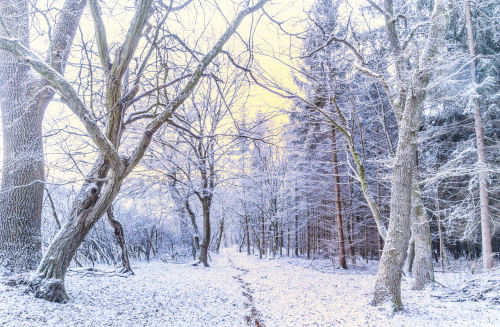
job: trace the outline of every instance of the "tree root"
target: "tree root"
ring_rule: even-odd
[[[69,301],[69,297],[66,292],[64,285],[64,281],[60,279],[54,279],[56,278],[48,279],[36,277],[31,280],[29,285],[31,290],[34,294],[36,298],[40,298],[51,302],[62,303]]]

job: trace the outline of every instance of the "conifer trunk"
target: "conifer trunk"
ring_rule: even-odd
[[[478,163],[477,171],[479,179],[480,203],[481,226],[482,248],[482,252],[483,268],[492,268],[494,265],[491,241],[491,236],[489,204],[485,167],[486,167],[484,140],[480,104],[479,100],[476,96],[473,100],[474,106],[474,116]],[[469,52],[471,57],[475,58],[475,49],[469,1],[465,0],[465,12]],[[473,60],[470,65],[470,70],[472,81],[477,84],[475,60]]]

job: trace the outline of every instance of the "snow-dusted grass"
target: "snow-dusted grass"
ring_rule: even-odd
[[[233,249],[227,249],[215,257],[210,268],[195,267],[188,265],[159,262],[137,262],[133,264],[136,275],[127,277],[101,271],[112,271],[111,267],[102,266],[98,272],[73,271],[68,274],[66,284],[72,301],[66,304],[56,304],[37,299],[25,292],[25,286],[14,287],[5,285],[5,277],[0,284],[0,326],[248,326],[247,320],[254,326],[256,318],[264,326],[463,326],[498,326],[500,319],[500,306],[492,301],[470,301],[457,302],[443,296],[451,290],[439,285],[420,292],[410,290],[410,279],[405,279],[403,286],[403,300],[407,311],[393,316],[389,306],[374,307],[370,305],[375,277],[376,262],[361,263],[347,271],[333,268],[331,261],[323,259],[312,261],[290,258],[263,260],[237,252]],[[470,274],[451,273],[443,274],[437,273],[436,278],[442,284],[457,289],[465,279],[471,279]],[[488,279],[488,274],[478,274],[478,278]]]
[[[390,305],[375,307],[370,305],[375,281],[376,269],[375,261],[368,264],[361,263],[347,271],[334,268],[330,260],[318,259],[312,262],[304,259],[283,258],[279,259],[263,260],[232,252],[229,253],[237,265],[247,268],[250,272],[243,278],[252,285],[257,309],[261,312],[265,326],[417,326],[500,326],[500,306],[484,301],[475,302],[471,301],[457,302],[435,298],[450,291],[438,285],[423,291],[411,291],[411,278],[403,279],[403,301],[406,308],[405,312],[393,315]],[[459,280],[471,279],[470,275],[452,273],[444,275],[437,273],[436,278],[444,285],[454,285]]]
[[[244,299],[238,284],[232,277],[235,273],[234,269],[228,268],[227,258],[218,257],[211,268],[194,267],[186,264],[168,264],[158,261],[147,263],[138,261],[132,265],[136,276],[122,277],[112,274],[96,277],[88,272],[69,272],[66,279],[66,287],[72,301],[65,304],[50,303],[22,293],[22,288],[15,288],[0,284],[0,326],[10,327],[33,326],[80,326],[98,327],[103,326],[206,326],[242,326],[246,324],[242,312]],[[111,267],[103,266],[99,269],[111,271]]]

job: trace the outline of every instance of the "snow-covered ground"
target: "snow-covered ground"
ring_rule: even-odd
[[[6,284],[11,277],[3,277],[0,283],[0,326],[217,326],[416,326],[500,326],[500,301],[482,300],[475,302],[464,297],[458,302],[456,298],[445,296],[451,289],[438,285],[420,292],[410,290],[410,279],[403,281],[403,295],[406,311],[392,316],[390,306],[374,307],[370,306],[375,276],[375,266],[362,264],[347,271],[332,268],[331,261],[319,260],[311,261],[287,258],[264,260],[238,253],[233,249],[227,249],[213,259],[211,268],[194,267],[187,264],[176,264],[157,261],[148,263],[136,262],[132,265],[136,275],[127,277],[113,273],[112,267],[100,266],[98,271],[74,270],[68,273],[66,283],[71,301],[65,304],[56,304],[37,299],[27,293],[25,286],[12,287]],[[466,278],[471,279],[470,274],[449,273],[436,275],[437,281],[456,290]]]

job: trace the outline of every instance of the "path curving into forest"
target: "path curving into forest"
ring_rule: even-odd
[[[243,276],[249,273],[248,269],[237,266],[236,265],[229,254],[226,254],[231,268],[232,268],[240,272],[232,277],[238,282],[242,289],[242,294],[245,298],[244,307],[250,311],[245,315],[245,319],[248,325],[249,326],[264,327],[265,325],[263,321],[262,315],[257,309],[255,305],[255,299],[254,301],[253,291],[250,286],[250,283],[246,282],[243,278]]]

